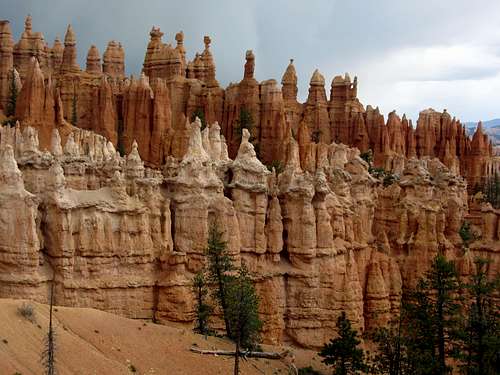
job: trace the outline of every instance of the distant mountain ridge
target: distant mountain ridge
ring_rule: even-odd
[[[500,118],[496,118],[498,119],[494,119],[482,122],[484,130],[485,129],[487,129],[495,127],[500,127]],[[465,122],[466,129],[473,128],[475,129],[477,126],[477,122]]]

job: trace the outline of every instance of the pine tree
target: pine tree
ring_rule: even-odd
[[[201,334],[205,335],[209,333],[208,320],[212,312],[212,308],[206,301],[208,290],[205,279],[205,274],[201,271],[194,276],[193,281],[193,290],[195,294],[196,298],[196,314],[197,324],[195,328],[195,331]]]
[[[191,117],[191,122],[196,121],[194,120],[198,117],[200,119],[201,123],[201,130],[205,129],[206,125],[206,121],[205,114],[204,110],[202,108],[198,107],[199,108],[196,108]]]
[[[498,274],[493,281],[489,281],[486,273],[487,261],[476,257],[475,262],[476,267],[475,271],[466,287],[470,303],[466,304],[467,308],[466,318],[463,324],[462,334],[460,338],[460,349],[458,356],[462,363],[461,368],[462,372],[469,375],[491,375],[500,373],[500,343],[499,328],[500,330],[499,312],[495,297],[498,293],[500,280],[499,282]]]
[[[410,364],[410,359],[411,355],[408,351],[404,334],[403,318],[400,312],[398,319],[390,322],[387,327],[378,327],[370,336],[371,340],[376,344],[376,353],[372,358],[372,365],[371,372],[377,374],[402,375],[413,374],[413,369]]]
[[[243,133],[243,129],[247,129],[250,133],[251,135],[252,129],[254,124],[252,115],[246,108],[242,107],[240,110],[239,117],[237,121],[237,134],[239,139],[241,139]]]
[[[259,334],[262,324],[258,314],[259,304],[259,300],[252,281],[244,264],[239,270],[238,275],[228,284],[227,293],[227,315],[232,331],[233,338],[236,345],[235,351],[234,374],[239,375],[239,360],[241,348],[250,349],[254,348],[260,338]]]
[[[71,121],[72,125],[76,126],[78,121],[77,104],[77,97],[75,92],[73,95],[72,102],[72,106]]]
[[[433,374],[442,375],[448,373],[450,369],[447,364],[448,355],[454,343],[453,339],[457,333],[458,322],[460,314],[460,307],[458,295],[460,287],[456,270],[453,262],[449,261],[439,253],[434,259],[430,269],[419,282],[416,289],[410,292],[403,305],[405,312],[409,345],[408,350],[412,353],[413,363],[415,374]]]
[[[227,315],[228,306],[227,301],[227,288],[233,277],[230,273],[234,270],[233,262],[227,251],[227,246],[226,242],[222,240],[222,234],[218,229],[216,225],[212,225],[209,230],[209,237],[206,252],[208,259],[208,277],[209,281],[215,284],[214,294],[214,298],[220,305],[223,315],[227,336],[232,337],[231,325]]]
[[[329,343],[325,345],[319,353],[320,356],[324,358],[323,362],[328,365],[334,366],[334,374],[339,375],[358,374],[362,371],[366,371],[365,355],[363,350],[358,346],[361,342],[358,338],[358,332],[351,327],[351,322],[346,316],[345,312],[342,312],[337,321],[338,337],[339,338],[331,339]]]
[[[13,68],[11,71],[10,77],[9,90],[9,94],[8,101],[6,109],[6,116],[9,117],[15,117],[17,99],[18,95],[18,92],[15,80],[15,73]]]

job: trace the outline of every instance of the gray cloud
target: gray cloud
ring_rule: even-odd
[[[496,0],[477,0],[472,3],[468,0],[313,0],[309,1],[275,0],[238,1],[234,0],[202,1],[188,0],[181,1],[89,0],[0,0],[1,17],[10,20],[16,39],[22,32],[25,14],[32,13],[34,30],[42,31],[50,43],[57,34],[63,38],[67,23],[72,23],[77,35],[79,60],[83,67],[88,46],[95,43],[102,53],[108,41],[115,38],[125,46],[127,72],[136,74],[140,71],[151,27],[159,25],[165,34],[164,41],[172,41],[177,30],[184,30],[189,58],[203,48],[203,35],[211,35],[213,42],[212,48],[217,67],[217,78],[222,85],[242,79],[245,50],[253,49],[256,56],[256,78],[260,80],[271,78],[279,80],[290,58],[294,58],[299,78],[299,95],[304,99],[307,95],[309,79],[314,69],[319,68],[329,83],[333,76],[347,71],[360,77],[359,95],[362,102],[376,104],[386,113],[395,108],[416,118],[419,110],[431,106],[445,108],[465,120],[500,117],[499,93],[500,79],[499,49],[500,41],[500,24],[492,21],[492,14],[500,14],[500,3]],[[447,52],[431,55],[433,61],[420,61],[420,51],[444,47],[461,47],[456,59],[447,57]],[[478,51],[483,54],[477,60],[466,57]],[[416,52],[407,56],[408,50]]]

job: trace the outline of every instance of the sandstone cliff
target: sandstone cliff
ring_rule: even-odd
[[[261,312],[265,322],[263,336],[268,343],[290,342],[304,346],[319,346],[333,334],[336,316],[344,309],[360,329],[367,329],[387,321],[398,308],[402,288],[415,282],[438,250],[457,260],[464,274],[470,273],[471,253],[464,255],[458,233],[463,218],[467,216],[484,235],[471,251],[492,258],[491,272],[498,271],[499,211],[487,206],[475,206],[468,212],[466,186],[463,179],[450,172],[437,158],[405,160],[398,182],[386,187],[372,177],[357,150],[333,143],[324,147],[313,148],[314,167],[309,171],[302,168],[299,145],[293,138],[289,140],[286,167],[282,173],[271,172],[258,160],[247,129],[243,131],[242,140],[235,160],[229,158],[226,144],[216,123],[202,130],[200,120],[187,125],[189,138],[186,155],[180,160],[169,157],[162,171],[145,167],[134,141],[128,156],[121,157],[111,142],[92,132],[74,128],[63,145],[57,128],[52,131],[50,151],[40,151],[37,131],[30,127],[2,127],[0,135],[1,167],[0,211],[4,224],[0,231],[2,268],[0,290],[3,296],[30,298],[46,303],[48,280],[56,281],[56,304],[93,307],[127,316],[190,323],[194,317],[191,278],[203,265],[209,225],[216,223],[223,232],[230,251],[238,262],[245,262],[255,276],[258,290],[262,299]]]
[[[476,201],[469,202],[466,179],[470,186],[493,174],[500,164],[493,161],[491,145],[479,126],[471,140],[460,123],[446,112],[422,111],[415,128],[407,118],[390,112],[386,123],[378,108],[364,107],[357,98],[357,80],[346,75],[333,78],[329,99],[325,89],[326,80],[317,69],[312,75],[307,103],[297,102],[297,79],[293,61],[285,70],[280,88],[275,80],[257,81],[254,77],[255,55],[247,50],[242,81],[223,90],[218,84],[210,37],[204,37],[204,50],[187,62],[182,31],[175,36],[177,46],[163,43],[159,28],[152,29],[140,79],[124,77],[124,50],[118,42],[110,42],[101,62],[99,51],[91,46],[84,72],[76,64],[76,34],[68,27],[63,48],[59,41],[49,50],[40,33],[33,32],[29,17],[20,41],[14,46],[8,23],[0,22],[0,105],[5,106],[11,68],[18,70],[22,83],[16,110],[17,126],[0,128],[0,240],[0,296],[47,301],[48,282],[56,282],[56,304],[97,308],[134,318],[146,318],[190,324],[195,316],[190,279],[203,267],[209,226],[218,225],[236,262],[244,262],[255,276],[265,323],[262,336],[271,343],[289,342],[306,347],[319,347],[334,334],[336,317],[343,310],[362,331],[387,322],[398,308],[402,289],[415,283],[438,250],[457,260],[463,275],[471,274],[473,255],[480,254],[492,260],[489,272],[499,272],[500,211]],[[375,165],[393,173],[398,178],[388,185],[372,176],[360,155],[371,148]],[[481,237],[464,253],[458,232],[464,220],[469,220]],[[249,130],[239,125],[242,109],[253,119]]]

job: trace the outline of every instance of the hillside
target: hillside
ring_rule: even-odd
[[[58,373],[62,375],[91,374],[121,375],[130,374],[216,374],[232,374],[232,358],[196,354],[190,352],[189,348],[194,345],[204,349],[232,349],[232,344],[223,339],[211,337],[205,338],[188,330],[172,326],[158,325],[143,321],[128,319],[93,309],[57,307],[55,311],[56,342],[57,346],[56,359]],[[39,360],[48,323],[48,305],[33,303],[36,321],[32,323],[17,313],[17,308],[23,304],[23,300],[0,299],[0,366],[2,375],[11,375],[17,373],[24,375],[32,374],[40,375],[43,371]],[[242,362],[242,374],[287,374],[287,366],[283,361],[275,360],[254,359]],[[297,366],[301,367],[310,361],[315,352],[309,351],[295,350]],[[266,350],[283,350],[284,348],[272,348],[265,346]]]

